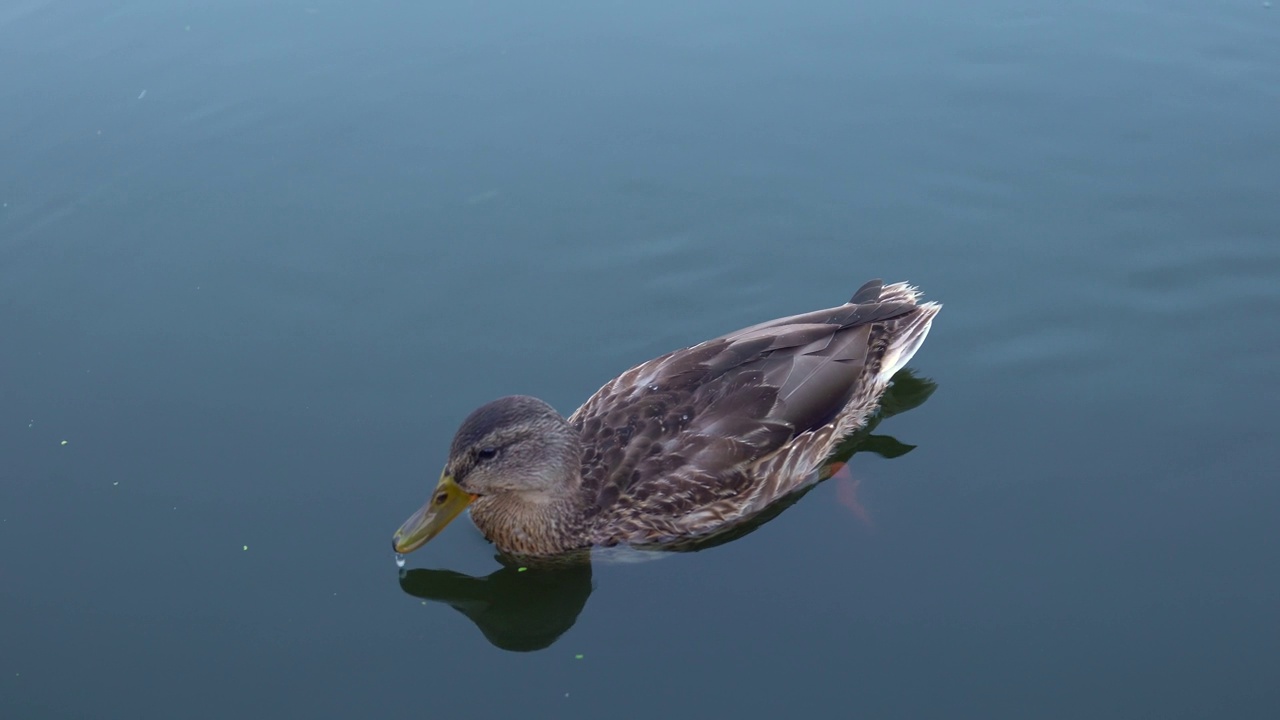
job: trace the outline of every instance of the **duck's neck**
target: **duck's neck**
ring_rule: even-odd
[[[472,503],[470,511],[473,522],[503,553],[518,555],[539,555],[554,554],[576,549],[581,543],[582,514],[571,490],[567,489],[560,492],[511,492],[479,497]]]

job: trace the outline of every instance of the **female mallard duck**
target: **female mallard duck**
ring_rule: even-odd
[[[903,282],[886,286],[879,279],[863,285],[848,302],[837,307],[769,321],[650,360],[609,381],[566,420],[545,402],[529,396],[504,397],[478,408],[465,419],[454,438],[439,482],[427,503],[394,534],[394,550],[405,554],[428,542],[469,505],[474,523],[503,554],[553,555],[595,546],[667,544],[709,535],[750,517],[813,480],[821,463],[845,436],[865,425],[892,376],[908,362],[921,345],[941,305],[917,302],[919,292]]]

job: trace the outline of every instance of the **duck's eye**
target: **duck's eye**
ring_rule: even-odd
[[[498,450],[493,447],[483,447],[477,451],[477,460],[483,461],[493,459],[498,454]]]
[[[435,496],[433,500],[436,505],[442,505],[448,500],[449,496],[447,492],[442,491]]]

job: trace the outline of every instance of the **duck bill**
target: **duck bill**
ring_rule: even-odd
[[[461,488],[450,475],[442,475],[440,480],[429,500],[398,529],[393,538],[393,545],[397,553],[406,554],[422,546],[433,538],[469,506],[475,497]]]

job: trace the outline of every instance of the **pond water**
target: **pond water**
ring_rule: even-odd
[[[1233,2],[638,3],[14,2],[0,8],[0,609],[0,717],[472,717],[1273,717],[1280,704],[1280,493],[1276,411],[1280,381],[1280,9],[1252,0]],[[428,495],[458,422],[475,406],[505,393],[537,394],[567,414],[606,380],[639,361],[761,320],[837,304],[870,277],[912,281],[945,306],[902,384],[902,411],[882,421],[842,472],[746,535],[708,550],[659,558],[620,553],[562,573],[504,570],[474,526],[462,519],[396,570],[390,534]]]

